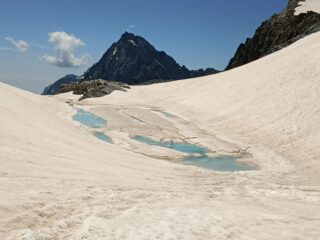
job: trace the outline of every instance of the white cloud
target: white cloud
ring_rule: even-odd
[[[30,45],[26,42],[22,40],[16,40],[10,37],[6,37],[5,39],[9,41],[18,51],[22,52],[26,52],[28,50],[29,46]]]
[[[49,41],[53,46],[55,50],[56,54],[54,56],[50,55],[45,55],[40,58],[51,64],[61,67],[79,67],[83,65],[87,64],[89,57],[88,55],[83,55],[79,57],[75,57],[75,52],[76,48],[85,46],[85,43],[80,40],[82,39],[77,38],[73,35],[70,35],[64,32],[50,32],[49,35]]]

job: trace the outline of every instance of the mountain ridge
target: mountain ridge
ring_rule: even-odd
[[[240,44],[234,55],[230,60],[225,70],[229,70],[238,67],[256,60],[279,50],[290,45],[300,39],[314,32],[320,31],[320,14],[312,11],[295,15],[295,10],[302,1],[300,0],[289,0],[286,8],[278,14],[275,14],[267,20],[262,22],[260,26],[256,30],[252,38],[247,38],[245,42]]]
[[[73,74],[68,74],[63,77],[57,80],[57,81],[50,85],[44,88],[42,95],[52,95],[56,94],[59,90],[61,85],[66,84],[74,83],[79,82],[79,76],[77,76]]]

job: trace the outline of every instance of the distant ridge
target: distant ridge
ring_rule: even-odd
[[[54,83],[50,85],[43,90],[42,95],[52,95],[56,94],[59,90],[61,85],[64,84],[77,83],[79,81],[79,77],[73,74],[69,74],[61,78]]]

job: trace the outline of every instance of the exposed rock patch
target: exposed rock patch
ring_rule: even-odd
[[[128,91],[126,90],[131,88],[126,84],[115,82],[98,79],[99,80],[84,81],[80,83],[78,83],[62,84],[57,94],[61,93],[72,92],[77,95],[82,95],[79,100],[82,100],[87,98],[102,97],[111,93],[116,90],[121,91]]]

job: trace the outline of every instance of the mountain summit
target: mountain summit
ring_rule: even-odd
[[[121,37],[118,42],[112,44],[112,45],[106,52],[99,61],[86,71],[82,77],[83,80],[88,80],[101,79],[115,81],[134,85],[149,82],[156,82],[182,79],[201,76],[217,73],[218,71],[211,68],[204,70],[202,69],[194,71],[188,69],[184,66],[180,66],[174,59],[162,51],[158,51],[146,40],[143,37],[137,36],[131,33],[125,32]]]

